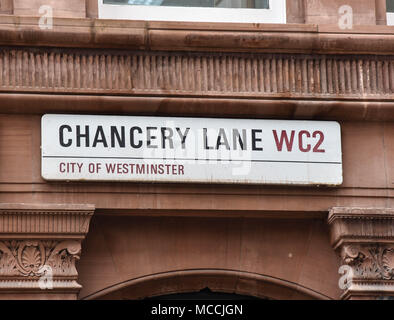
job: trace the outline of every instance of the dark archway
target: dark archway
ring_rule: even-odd
[[[187,297],[194,293],[198,295],[202,290],[208,288],[212,292],[214,296],[218,294],[229,294],[233,296],[251,297],[257,299],[292,300],[326,300],[330,298],[320,293],[295,283],[265,275],[232,270],[200,269],[198,270],[186,270],[174,271],[152,275],[126,281],[104,289],[86,297],[83,299],[96,299],[111,300],[115,299],[124,300],[153,298],[157,297],[161,298],[172,295],[178,295],[182,294]]]
[[[267,299],[263,299],[251,296],[232,293],[213,292],[208,287],[198,292],[194,292],[180,293],[158,296],[150,298],[146,298],[145,300],[269,300]]]

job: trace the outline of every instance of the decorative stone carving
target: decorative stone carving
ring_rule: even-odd
[[[43,272],[39,271],[45,266],[50,266],[53,271],[53,275],[62,276],[77,276],[77,272],[75,266],[75,260],[79,259],[81,248],[81,243],[75,240],[61,241],[33,241],[29,240],[17,241],[14,240],[10,241],[0,241],[0,275],[29,276],[42,276]]]
[[[351,280],[342,297],[346,299],[375,298],[380,298],[390,296],[394,296],[394,209],[356,208],[331,208],[328,220],[330,227],[331,243],[340,256],[343,264],[350,266],[352,271]]]
[[[391,280],[394,280],[394,246],[376,245],[344,245],[341,249],[341,258],[345,263],[353,268],[354,278],[359,279]]]
[[[0,295],[2,291],[11,292],[25,290],[33,291],[38,294],[47,289],[52,289],[51,293],[66,292],[76,298],[76,293],[82,288],[77,282],[78,274],[75,264],[76,260],[80,258],[81,250],[81,243],[89,229],[89,223],[94,211],[94,207],[90,205],[77,206],[65,205],[50,205],[46,206],[28,205],[9,205],[1,204],[0,209]],[[50,281],[47,286],[43,285],[43,281]]]
[[[361,98],[376,98],[392,101],[394,92],[394,60],[392,56],[375,56],[349,55],[345,57],[337,55],[302,54],[228,53],[153,52],[105,50],[95,49],[84,50],[67,48],[18,48],[2,47],[0,51],[0,92],[31,92],[89,94],[116,94],[185,97],[190,96],[241,98],[306,98],[310,97],[327,99],[350,98],[357,100]]]

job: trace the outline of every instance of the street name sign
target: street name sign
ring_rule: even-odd
[[[341,134],[339,123],[331,121],[313,121],[279,120],[163,117],[47,114],[42,117],[42,177],[47,180],[80,181],[129,181],[152,182],[206,183],[257,184],[300,185],[324,185],[333,186],[342,184],[342,167]]]

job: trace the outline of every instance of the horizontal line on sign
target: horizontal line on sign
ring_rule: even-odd
[[[341,164],[341,162],[329,162],[311,161],[307,161],[273,160],[254,160],[220,159],[209,159],[187,158],[152,158],[130,157],[96,157],[74,156],[44,156],[41,158],[47,158],[70,159],[104,159],[127,160],[167,160],[177,161],[181,160],[188,161],[215,161],[222,162],[220,161],[239,162],[259,162],[282,163],[305,163],[326,164]]]

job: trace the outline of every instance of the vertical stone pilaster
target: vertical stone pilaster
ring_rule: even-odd
[[[387,25],[387,18],[386,14],[387,14],[386,0],[375,0],[376,14],[376,24],[379,25]]]
[[[286,12],[287,20],[286,18],[287,23],[293,23],[304,24],[305,22],[305,0],[286,0]]]
[[[96,0],[86,0],[86,17],[91,18],[98,18],[98,1]]]
[[[74,262],[79,259],[81,251],[81,243],[88,231],[90,220],[94,212],[94,205],[39,205],[17,204],[0,204],[0,299],[76,299],[81,286],[78,282],[78,273]]]
[[[0,14],[13,14],[13,0],[0,0]]]
[[[330,228],[331,243],[333,247],[341,257],[342,264],[349,267],[345,276],[347,281],[341,282],[345,286],[342,299],[386,299],[394,296],[394,209],[362,208],[341,208],[337,207],[331,209],[329,214],[328,221]]]

